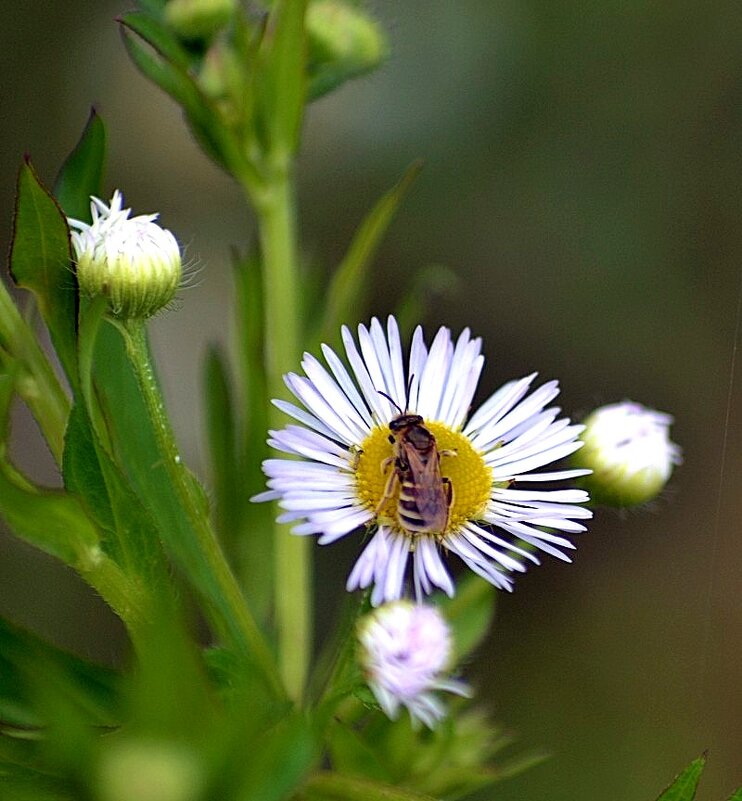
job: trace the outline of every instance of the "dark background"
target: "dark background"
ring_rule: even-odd
[[[481,392],[533,370],[562,381],[564,412],[576,417],[598,404],[629,398],[675,414],[674,438],[684,447],[685,463],[649,511],[599,514],[589,533],[580,537],[574,565],[549,562],[519,580],[515,595],[502,597],[497,627],[469,671],[499,720],[517,733],[521,746],[551,750],[553,759],[490,794],[501,801],[652,801],[677,771],[707,747],[711,755],[698,801],[723,801],[742,781],[742,568],[740,475],[742,378],[731,373],[742,255],[740,174],[742,121],[742,10],[737,2],[592,2],[376,0],[371,7],[388,30],[393,54],[383,70],[314,105],[308,115],[301,166],[302,231],[306,258],[330,267],[337,262],[361,215],[415,157],[427,166],[394,224],[376,263],[369,312],[385,314],[420,266],[442,264],[459,276],[454,291],[434,301],[426,325],[470,326],[485,338],[486,365]],[[137,74],[124,53],[113,17],[126,9],[125,1],[1,2],[0,51],[0,239],[6,252],[16,171],[25,150],[48,183],[79,135],[93,101],[110,129],[109,193],[119,186],[137,213],[158,210],[202,270],[200,285],[183,293],[181,309],[157,319],[152,327],[169,403],[189,463],[204,471],[198,382],[206,342],[228,339],[229,245],[250,243],[255,231],[235,186],[200,154],[183,127],[177,108]],[[0,541],[0,612],[82,653],[114,662],[125,647],[115,619],[67,570],[3,535]],[[42,482],[57,480],[35,430],[21,410],[15,428],[17,460]],[[341,550],[316,553],[323,576],[333,562],[343,576],[356,550],[353,542]]]

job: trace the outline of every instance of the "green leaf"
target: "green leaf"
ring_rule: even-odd
[[[77,499],[60,491],[52,490],[43,491],[21,487],[7,475],[8,471],[4,465],[0,469],[0,515],[17,536],[76,568],[84,567],[98,558],[99,546],[98,531],[88,517]]]
[[[322,341],[333,341],[341,324],[350,322],[358,317],[358,309],[366,293],[371,262],[392,219],[403,199],[422,168],[422,162],[413,162],[395,186],[380,198],[361,223],[350,245],[347,253],[333,277],[324,302],[324,312],[318,338]]]
[[[82,497],[97,524],[108,532],[107,548],[129,575],[137,576],[146,587],[155,584],[168,585],[167,570],[159,542],[159,534],[154,522],[142,505],[122,470],[113,459],[108,427],[99,407],[97,394],[93,392],[92,371],[96,343],[101,325],[105,319],[107,305],[105,299],[101,298],[91,302],[83,301],[80,311],[79,340],[80,398],[73,410],[68,428],[63,473],[66,488]]]
[[[64,214],[48,190],[41,185],[28,160],[19,171],[13,235],[10,257],[11,275],[18,286],[30,290],[34,295],[51,336],[57,354],[73,387],[77,384],[76,327],[78,297],[75,277],[71,268],[72,258],[68,229]]]
[[[114,529],[114,520],[107,488],[102,474],[88,412],[83,403],[77,401],[71,410],[65,437],[65,448],[63,458],[63,477],[65,489],[83,498],[88,510],[93,518],[100,527],[110,530]]]
[[[734,792],[732,796],[727,800],[729,801],[742,801],[742,788],[740,788]]]
[[[264,320],[262,304],[263,290],[258,257],[247,255],[242,260],[234,259],[233,272],[236,299],[235,310],[236,321],[237,385],[244,388],[245,396],[240,417],[241,438],[239,458],[240,474],[243,484],[241,496],[242,504],[239,525],[232,536],[239,538],[240,552],[236,563],[248,598],[259,619],[266,619],[271,610],[273,577],[259,565],[272,563],[273,557],[274,514],[270,504],[253,504],[249,498],[265,489],[265,477],[261,468],[262,462],[269,454],[266,438],[269,414],[266,401],[268,395],[264,356]]]
[[[143,40],[147,42],[168,62],[186,72],[191,68],[192,60],[190,53],[182,45],[180,41],[171,29],[147,13],[130,12],[118,18],[119,22],[139,35]]]
[[[456,595],[452,598],[441,596],[436,601],[452,628],[457,663],[472,653],[487,635],[491,627],[495,614],[497,592],[491,584],[477,575],[470,574],[458,584]]]
[[[61,168],[54,187],[54,195],[67,216],[82,221],[90,221],[90,196],[100,197],[106,156],[106,133],[104,124],[94,108],[92,109],[85,128],[78,143]]]
[[[225,128],[219,114],[190,74],[187,55],[168,29],[146,15],[134,13],[119,17],[124,44],[130,56],[140,71],[182,106],[194,136],[207,155],[228,172],[239,174],[249,169],[230,131]]]
[[[310,725],[304,716],[295,714],[264,734],[260,740],[259,748],[253,750],[245,765],[245,771],[241,785],[232,797],[237,801],[279,801],[293,797],[305,776],[317,759],[318,747]]]
[[[290,156],[297,151],[306,93],[306,46],[304,20],[308,0],[275,0],[270,13],[262,42],[260,70],[256,80],[258,106],[257,115],[265,151],[284,167]]]
[[[232,389],[225,359],[216,346],[212,346],[207,353],[204,369],[204,383],[207,432],[211,462],[211,470],[217,510],[217,526],[222,542],[230,544],[231,535],[240,516],[240,499],[243,479],[240,473],[236,451],[237,429]]]
[[[692,801],[695,797],[698,784],[706,762],[706,755],[704,754],[695,760],[684,770],[677,776],[673,782],[659,797],[657,801]]]
[[[352,727],[348,726],[337,720],[329,729],[327,735],[327,743],[331,757],[331,765],[342,775],[362,777],[381,782],[393,783],[393,777],[391,773],[382,763],[373,747],[363,739],[359,735]]]
[[[309,801],[437,801],[431,796],[364,779],[351,777],[329,772],[322,772],[311,776],[304,789],[304,797]]]
[[[118,705],[119,677],[116,672],[80,659],[46,642],[37,636],[0,618],[0,674],[3,678],[0,684],[0,718],[4,724],[23,728],[41,725],[43,710],[38,709],[30,692],[27,679],[29,671],[38,673],[38,662],[53,665],[58,675],[64,678],[64,691],[84,716],[90,725],[109,726],[117,724],[120,720]]]

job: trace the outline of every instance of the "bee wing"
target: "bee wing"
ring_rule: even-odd
[[[440,470],[439,457],[436,452],[426,461],[421,459],[419,453],[413,448],[409,448],[407,454],[412,480],[415,490],[415,502],[421,518],[431,530],[443,530],[447,524],[448,518],[449,498],[444,486]]]

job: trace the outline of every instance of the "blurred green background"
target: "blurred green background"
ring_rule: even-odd
[[[589,533],[580,537],[573,566],[550,561],[519,579],[515,595],[502,597],[496,630],[469,669],[482,698],[525,747],[548,750],[552,759],[489,795],[502,801],[651,801],[679,770],[706,747],[711,753],[698,801],[721,801],[742,783],[742,492],[742,377],[731,374],[741,260],[742,10],[737,2],[539,2],[535,0],[375,0],[370,7],[387,29],[393,52],[384,69],[319,102],[309,112],[300,166],[305,258],[332,268],[364,212],[414,158],[427,164],[378,256],[368,313],[389,312],[421,266],[445,265],[459,277],[449,295],[434,295],[426,325],[471,326],[485,341],[487,363],[480,393],[535,369],[562,382],[564,412],[577,417],[598,404],[629,398],[675,414],[674,436],[686,458],[665,494],[648,510],[629,514],[599,513]],[[0,34],[0,218],[0,248],[8,252],[15,173],[25,151],[48,183],[77,139],[93,102],[110,128],[109,192],[118,186],[138,214],[156,210],[185,246],[188,258],[203,268],[199,285],[182,293],[182,308],[154,321],[153,334],[176,427],[190,464],[204,471],[198,384],[206,342],[229,339],[224,310],[230,301],[229,246],[250,244],[255,232],[236,188],[198,152],[173,105],[133,70],[120,43],[114,16],[127,9],[125,0],[2,2]],[[0,612],[78,651],[111,663],[126,649],[117,621],[70,573],[4,535],[0,538]],[[19,462],[42,482],[58,480],[33,425],[20,409],[14,431]],[[317,571],[339,589],[358,543],[316,552]],[[319,602],[323,619],[337,600],[324,589]]]

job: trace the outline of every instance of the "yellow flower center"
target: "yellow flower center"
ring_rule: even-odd
[[[424,426],[435,437],[437,450],[440,454],[440,477],[450,481],[453,491],[446,531],[434,532],[440,538],[459,529],[467,520],[480,520],[491,496],[493,484],[491,468],[486,465],[482,455],[474,449],[466,436],[440,422],[425,422]],[[394,456],[396,446],[389,441],[391,432],[387,425],[373,429],[359,447],[355,472],[357,494],[362,503],[369,509],[376,510],[382,502],[389,478],[395,468],[393,462],[388,460]],[[415,536],[415,532],[408,531],[399,521],[398,509],[400,484],[397,480],[390,496],[383,504],[378,514],[378,520],[410,536]]]

